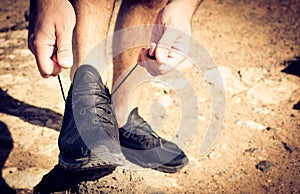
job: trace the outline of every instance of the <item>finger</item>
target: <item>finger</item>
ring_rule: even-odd
[[[59,74],[63,69],[62,67],[58,65],[57,52],[56,54],[57,50],[56,47],[52,56],[51,55],[51,60],[54,62],[53,71],[51,75],[51,76],[55,76]]]
[[[138,62],[141,66],[143,66],[143,62],[145,61],[143,56],[145,51],[145,48],[141,48],[140,53],[139,51]]]
[[[51,76],[56,76],[61,72],[63,71],[63,67],[62,69],[58,64],[55,64],[53,70],[53,74],[52,72]]]
[[[53,48],[52,46],[44,45],[36,45],[35,48],[34,54],[35,56],[37,65],[40,73],[42,77],[46,78],[53,74],[56,70],[55,65],[56,67],[56,64],[51,58],[53,50]]]
[[[167,60],[167,63],[166,64],[174,68],[175,67],[181,63],[186,59],[186,57],[183,53],[178,51],[174,49],[169,53],[169,56]]]
[[[154,42],[153,41],[150,45],[149,50],[149,55],[151,56],[155,56],[156,45],[158,45]]]
[[[73,64],[72,45],[72,28],[70,29],[66,29],[62,31],[58,31],[57,34],[57,61],[59,66],[63,68],[70,68]]]
[[[147,56],[149,53],[150,48],[145,49],[144,47],[141,51],[141,61],[146,62],[144,61],[152,60]]]
[[[144,66],[143,65],[141,58],[142,52],[142,48],[139,52],[138,59],[137,58],[137,62],[140,66]]]
[[[182,54],[185,55],[187,54],[189,46],[189,40],[190,36],[186,33],[173,28],[166,28],[166,29],[163,35],[158,43],[155,54],[158,62],[161,63],[168,63],[168,59],[170,55],[173,50]],[[174,64],[170,64],[168,65],[173,65],[174,67]]]
[[[142,63],[141,63],[144,68],[146,68],[146,69],[152,76],[156,76],[161,74],[159,70],[159,68],[160,64],[159,64],[154,60],[149,59],[147,56],[148,52],[149,54],[149,49],[142,49],[141,52],[141,59]]]
[[[157,46],[156,50],[155,55],[157,62],[163,64],[167,63],[167,61],[170,51],[171,50],[173,45],[177,39],[178,38],[177,33],[174,33],[174,30],[170,29],[172,28],[167,28],[158,43]]]
[[[161,74],[165,74],[171,71],[178,65],[183,62],[186,58],[183,54],[175,50],[172,50],[169,54],[167,61],[165,64],[161,64],[161,67],[160,65],[159,70]]]

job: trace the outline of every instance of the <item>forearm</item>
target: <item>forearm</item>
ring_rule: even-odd
[[[180,9],[184,9],[186,11],[187,15],[189,18],[190,19],[191,19],[193,15],[202,2],[204,0],[168,0],[167,6],[169,4],[174,4],[174,5],[179,7]]]

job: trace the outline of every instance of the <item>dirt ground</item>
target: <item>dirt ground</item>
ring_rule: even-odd
[[[211,116],[211,98],[207,83],[202,72],[198,72],[191,66],[181,68],[195,89],[200,109],[198,117],[197,131],[184,149],[189,158],[189,164],[178,173],[170,174],[136,167],[132,169],[119,167],[113,172],[107,171],[79,173],[65,172],[56,166],[58,153],[57,140],[64,109],[64,103],[56,77],[45,79],[40,77],[33,57],[27,48],[27,13],[29,0],[14,0],[8,1],[0,0],[0,7],[0,163],[1,167],[0,182],[0,193],[32,193],[35,186],[43,193],[64,192],[64,191],[84,193],[300,193],[300,111],[300,1],[296,0],[208,0],[203,2],[193,18],[193,36],[209,51],[219,68],[225,85],[226,97],[226,111],[222,129],[212,149],[203,155],[198,152]],[[167,116],[163,129],[157,132],[166,139],[173,139],[178,119],[177,115],[179,101],[171,91],[149,84],[139,102],[141,112],[145,114],[153,101],[159,99],[166,105]],[[61,73],[63,85],[66,91],[69,84],[68,71]]]

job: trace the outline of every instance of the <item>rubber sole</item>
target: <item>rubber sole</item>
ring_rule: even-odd
[[[64,169],[66,170],[75,171],[81,171],[95,169],[110,168],[124,165],[124,162],[125,158],[122,153],[110,153],[108,149],[104,146],[101,146],[94,150],[92,150],[90,158],[77,159],[73,159],[65,158],[63,155],[59,154],[59,166]]]
[[[142,158],[131,156],[133,155],[127,154],[123,152],[127,160],[133,163],[143,167],[146,168],[150,168],[159,171],[167,173],[175,173],[179,171],[190,162],[189,161],[187,157],[183,158],[181,164],[176,166],[170,166],[166,164],[153,163],[145,163],[143,159],[142,161]]]

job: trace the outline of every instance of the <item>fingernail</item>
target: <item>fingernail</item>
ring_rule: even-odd
[[[64,67],[71,67],[72,65],[72,59],[68,57],[64,57],[66,58],[62,58],[61,62]]]
[[[149,55],[153,56],[154,54],[155,49],[156,45],[156,43],[152,42],[150,45]]]

